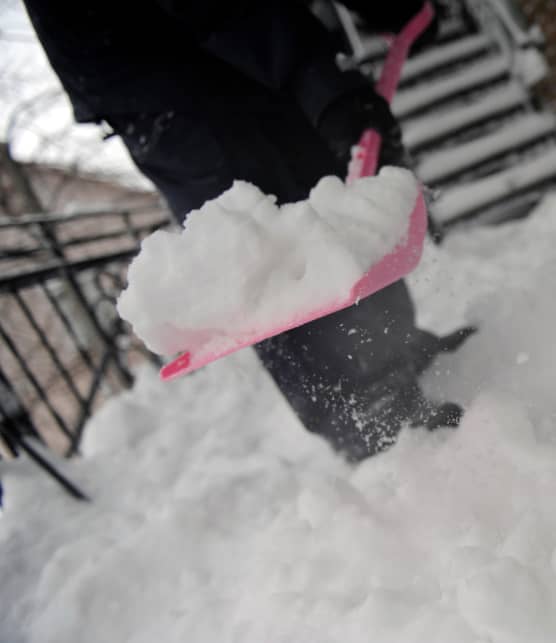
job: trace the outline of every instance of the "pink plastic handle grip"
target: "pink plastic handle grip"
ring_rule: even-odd
[[[434,10],[430,2],[426,2],[423,7],[404,27],[394,39],[389,49],[380,77],[375,86],[376,92],[382,96],[390,103],[394,97],[401,75],[402,69],[411,47],[417,38],[424,32],[431,22],[434,16]],[[350,164],[347,182],[351,182],[356,179],[365,176],[371,176],[375,174],[380,150],[381,138],[377,131],[369,129],[363,133]]]

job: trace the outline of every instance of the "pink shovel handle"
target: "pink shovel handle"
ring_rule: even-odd
[[[423,7],[404,27],[394,39],[389,49],[380,77],[375,86],[375,90],[390,103],[394,97],[401,75],[402,69],[411,47],[417,38],[424,32],[431,22],[434,16],[434,10],[430,2],[426,2]],[[349,167],[347,182],[351,182],[356,179],[365,176],[371,176],[375,174],[380,150],[381,138],[376,130],[369,129],[364,132],[359,142]]]

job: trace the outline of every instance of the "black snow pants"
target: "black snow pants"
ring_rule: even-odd
[[[359,460],[380,450],[392,442],[404,421],[416,417],[424,403],[417,382],[417,376],[427,358],[427,348],[434,337],[415,327],[414,310],[406,285],[400,281],[354,306],[265,341],[255,347],[259,357],[307,429],[322,435],[351,460]],[[177,219],[182,221],[190,210],[197,208],[229,187],[235,178],[255,183],[264,193],[277,195],[279,204],[307,198],[310,189],[325,175],[345,176],[346,168],[341,167],[320,136],[293,102],[262,93],[224,103],[217,100],[200,102],[196,110],[137,115],[121,115],[105,119],[122,138],[137,166],[155,185],[164,196]]]

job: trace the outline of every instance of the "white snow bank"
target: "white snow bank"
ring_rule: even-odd
[[[418,193],[416,179],[408,170],[386,167],[377,176],[364,178],[347,185],[336,177],[323,177],[306,200],[277,207],[274,197],[265,195],[253,185],[239,181],[217,198],[190,213],[181,232],[158,231],[143,241],[141,251],[131,264],[128,274],[128,287],[119,298],[118,309],[121,316],[132,323],[134,331],[154,352],[170,355],[180,350],[218,347],[221,351],[233,346],[238,338],[259,329],[275,328],[316,309],[346,300],[352,288],[370,267],[404,240]]]
[[[461,232],[448,238],[441,248],[427,248],[422,265],[408,278],[414,294],[427,305],[420,306],[420,323],[439,332],[449,331],[463,320],[480,324],[481,332],[455,355],[443,355],[424,382],[432,395],[441,395],[467,405],[483,390],[498,390],[527,403],[528,412],[551,431],[553,426],[554,386],[556,371],[556,344],[554,332],[556,313],[556,257],[553,252],[556,236],[556,196],[545,199],[530,218],[520,223]],[[448,296],[452,304],[447,308],[445,301]]]
[[[427,384],[441,397],[457,394],[469,407],[460,429],[434,432],[407,430],[393,449],[352,469],[335,457],[319,439],[301,428],[249,350],[238,353],[183,379],[162,385],[154,372],[143,372],[134,390],[108,402],[86,427],[85,458],[62,465],[95,498],[90,507],[74,502],[27,462],[5,464],[5,513],[0,523],[0,639],[14,643],[95,643],[99,641],[289,643],[303,641],[365,643],[552,643],[556,638],[556,398],[549,393],[556,376],[556,352],[552,322],[556,316],[554,244],[556,240],[556,199],[551,199],[526,221],[487,230],[473,230],[450,238],[441,250],[431,247],[411,281],[428,326],[447,330],[467,319],[479,322],[482,330],[457,354],[436,362]]]

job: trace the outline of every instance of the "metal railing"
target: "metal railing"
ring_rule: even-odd
[[[84,494],[50,464],[36,441],[57,452],[69,457],[78,453],[85,423],[102,401],[117,391],[132,385],[134,366],[143,359],[158,360],[135,340],[115,310],[116,299],[124,286],[126,269],[144,236],[170,222],[167,212],[150,204],[141,208],[81,212],[72,214],[26,215],[0,219],[0,447],[3,457],[15,457],[24,452],[76,497],[85,498]]]

